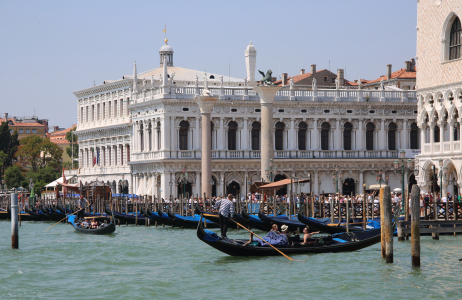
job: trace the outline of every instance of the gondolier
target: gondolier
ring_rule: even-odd
[[[77,215],[77,220],[84,219],[84,211],[86,207],[86,204],[88,204],[88,201],[82,196],[84,195],[80,195],[79,206],[79,211]]]
[[[231,221],[233,217],[234,213],[234,208],[232,200],[234,195],[230,194],[229,194],[227,199],[222,199],[218,201],[217,201],[213,207],[214,210],[219,209],[220,224],[221,234],[222,238],[227,238],[228,221]]]

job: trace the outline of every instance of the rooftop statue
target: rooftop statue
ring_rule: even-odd
[[[312,85],[312,89],[315,90],[317,89],[316,82],[317,84],[316,78],[313,78]]]
[[[259,70],[258,71],[263,77],[260,81],[261,84],[264,85],[273,86],[274,84],[272,80],[272,71],[270,70],[267,71],[266,76],[265,73]]]
[[[211,97],[212,95],[211,91],[208,88],[207,74],[205,72],[204,75],[204,88],[202,94],[202,96],[206,96]]]

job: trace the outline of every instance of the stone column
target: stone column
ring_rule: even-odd
[[[198,197],[202,197],[204,192],[207,193],[206,190],[203,190],[204,186],[205,185],[201,185],[201,174],[200,172],[196,172],[196,176],[195,180],[196,184],[196,189],[195,194],[198,195],[200,196]],[[210,187],[210,196],[211,194],[211,185]],[[208,184],[208,181],[210,181],[209,179],[206,183]]]
[[[312,146],[310,150],[319,150],[319,134],[318,123],[318,119],[316,118],[314,118],[313,123],[312,133],[311,138],[312,139],[311,144]]]
[[[444,123],[445,122],[441,121],[439,122],[438,123],[439,127],[440,131],[439,130],[440,140],[440,152],[443,152],[444,148],[443,150],[444,136]]]
[[[161,149],[159,150],[167,151],[170,146],[170,139],[171,135],[170,128],[170,117],[165,116],[161,116],[160,123],[161,121]],[[174,138],[176,137],[171,137]]]
[[[335,147],[332,148],[335,150],[341,150],[343,148],[342,145],[341,140],[342,142],[340,127],[340,119],[337,119],[336,121],[335,138]]]
[[[315,195],[319,195],[319,174],[316,170],[316,172],[314,172],[314,186],[313,191]]]
[[[358,194],[363,194],[364,192],[364,188],[363,190],[364,184],[364,172],[360,171],[359,174],[359,183]]]
[[[197,102],[200,109],[202,122],[202,130],[201,161],[202,181],[201,186],[202,196],[204,192],[207,197],[211,197],[212,187],[209,182],[212,178],[211,146],[210,148],[211,142],[211,112],[215,103],[218,99],[217,97],[213,97],[202,95],[197,98]],[[196,182],[197,188],[200,182]],[[222,125],[221,121],[220,119],[220,125]],[[198,122],[197,125],[198,128]]]
[[[194,145],[193,149],[197,149],[198,150],[200,149],[199,145],[200,135],[199,131],[200,129],[199,123],[199,119],[197,116],[195,119],[195,123],[194,140]],[[211,130],[210,126],[211,128],[210,121],[211,123],[210,112],[209,115],[209,119],[208,117],[209,127],[208,125],[209,130],[205,133],[208,135],[210,135]],[[203,118],[202,116],[202,118],[202,131],[204,127]],[[209,145],[209,149],[210,148],[211,142],[211,138],[209,142],[207,145]],[[204,132],[201,133],[204,135]]]
[[[217,150],[224,150],[224,118],[222,117],[220,117],[220,120],[219,125],[220,125],[217,138]]]
[[[243,119],[243,128],[241,132],[242,132],[242,138],[241,149],[244,150],[249,150],[250,147],[249,146],[248,135],[249,137],[248,130],[248,119],[249,118],[245,117]]]
[[[296,149],[295,145],[296,145],[295,125],[295,119],[291,118],[290,123],[290,128],[288,132],[288,142],[289,140],[288,150],[294,150]]]
[[[430,148],[430,153],[433,153],[434,151],[434,134],[435,122],[431,122],[430,125],[430,144],[431,150]]]
[[[363,120],[361,119],[359,120],[358,121],[358,127],[356,139],[357,141],[356,145],[356,149],[354,150],[363,150],[363,138],[364,134],[363,129]]]
[[[129,194],[133,194],[134,189],[133,188],[133,174],[130,174],[129,185],[128,190]]]
[[[258,86],[253,88],[258,94],[260,99],[261,107],[261,175],[265,182],[270,182],[270,178],[268,174],[267,176],[265,170],[270,168],[270,159],[274,159],[274,142],[273,138],[274,134],[273,117],[273,108],[274,100],[276,93],[282,88],[275,86]]]
[[[386,138],[385,129],[385,119],[382,119],[381,122],[380,134],[379,139],[380,143],[378,146],[379,150],[386,150],[387,148],[387,143],[388,139]]]
[[[449,122],[449,132],[450,148],[450,152],[453,152],[454,148],[454,123],[455,123],[453,119],[452,118]]]
[[[409,137],[407,125],[407,120],[405,119],[404,118],[403,122],[401,134],[401,143],[400,148],[403,149],[408,149],[409,147]]]

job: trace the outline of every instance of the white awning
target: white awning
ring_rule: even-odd
[[[56,180],[46,185],[45,187],[49,187],[53,188],[57,186],[57,183],[63,183],[64,181],[63,182],[63,177],[61,177]],[[75,177],[75,175],[74,175],[67,178],[65,179],[69,180]]]

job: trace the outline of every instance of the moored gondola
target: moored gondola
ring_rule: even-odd
[[[100,227],[93,229],[83,228],[76,224],[76,217],[77,216],[73,215],[68,217],[68,221],[73,227],[77,232],[86,234],[101,235],[110,234],[114,232],[116,228],[115,229],[115,224],[112,222],[108,224],[104,223],[100,225]],[[99,218],[97,217],[85,217],[88,218]],[[101,217],[104,218],[106,217]]]
[[[196,229],[198,225],[198,223],[200,219],[200,215],[189,216],[182,216],[177,214],[173,214],[168,208],[167,211],[167,215],[171,218],[173,222],[177,223],[179,227],[186,228]],[[220,228],[220,225],[214,222],[207,219],[205,219],[206,221],[206,227],[209,228]],[[219,223],[219,218],[218,221]]]
[[[301,209],[298,214],[298,220],[305,225],[309,226],[310,230],[315,231],[320,231],[325,233],[332,234],[346,232],[346,226],[344,225],[330,224],[331,220],[328,218],[321,219],[317,219],[309,217],[304,216]],[[362,231],[364,227],[351,225],[349,227],[349,231]]]
[[[146,218],[144,215],[139,212],[137,213],[127,214],[114,211],[111,211],[107,206],[105,209],[107,215],[109,215],[113,214],[116,219],[119,219],[121,224],[130,224],[132,225],[138,223],[138,225],[143,224],[145,224]],[[90,218],[93,215],[89,215]],[[85,216],[87,217],[87,213]]]
[[[197,217],[200,218],[201,215],[206,219],[211,222],[218,225],[217,229],[218,227],[219,229],[220,222],[220,218],[218,213],[214,212],[205,212],[201,210],[198,206],[196,206],[195,211]],[[235,213],[234,214],[233,219],[240,223],[245,225],[249,227],[251,227],[243,217],[241,214]],[[215,228],[213,227],[209,227],[208,222],[207,224],[207,228]],[[237,228],[233,226],[232,226],[228,228]],[[232,225],[234,224],[230,224],[228,225]]]
[[[264,214],[260,211],[258,215],[258,216],[262,221],[267,223],[270,224],[277,224],[280,229],[282,225],[287,225],[289,228],[289,232],[293,232],[297,231],[302,232],[304,227],[306,227],[306,225],[295,219],[292,219],[276,217],[269,216]]]
[[[333,252],[340,252],[353,251],[365,248],[380,242],[380,229],[367,231],[355,232],[337,234],[332,236],[326,236],[321,239],[315,240],[313,244],[305,246],[285,247],[277,247],[279,250],[288,255],[295,254],[322,253]],[[232,256],[272,256],[281,255],[275,250],[268,246],[252,245],[243,245],[247,240],[240,240],[222,239],[214,232],[203,228],[201,221],[197,230],[197,235],[200,240],[218,250]]]
[[[248,213],[244,212],[242,212],[242,216],[246,221],[247,226],[253,228],[258,229],[263,231],[267,231],[271,230],[271,224],[263,221],[257,216],[253,215],[249,215]]]

